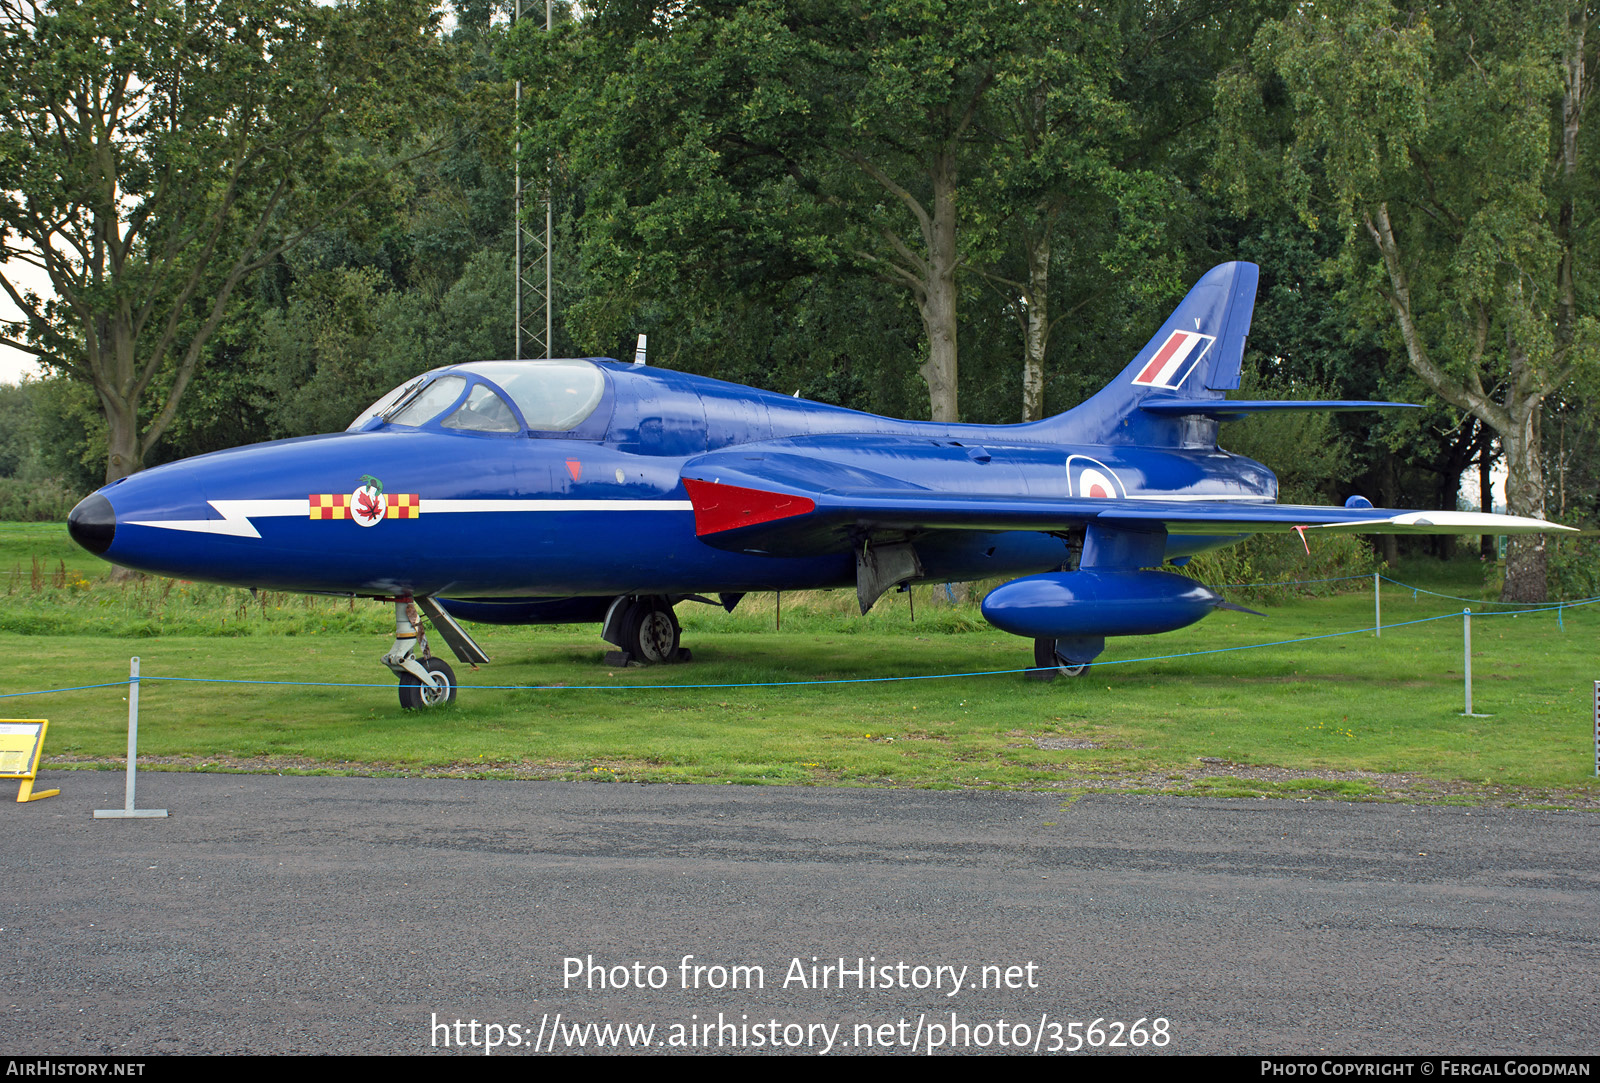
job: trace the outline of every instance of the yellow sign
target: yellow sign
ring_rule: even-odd
[[[48,720],[0,720],[0,779],[16,779],[21,781],[17,801],[25,802],[59,794],[59,789],[34,793],[32,789],[48,725]]]

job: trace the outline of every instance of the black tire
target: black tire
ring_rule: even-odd
[[[682,630],[672,608],[661,599],[645,598],[635,603],[629,610],[624,621],[622,649],[642,664],[662,664],[677,661]]]
[[[442,660],[435,657],[422,660],[423,666],[431,673],[442,675],[445,681],[443,690],[427,687],[414,675],[408,672],[401,675],[398,691],[400,705],[403,709],[412,710],[431,708],[455,702],[457,694],[457,686],[452,668]]]
[[[1082,677],[1090,671],[1092,662],[1074,663],[1068,662],[1059,655],[1056,648],[1056,640],[1048,638],[1035,638],[1034,643],[1034,668],[1027,673],[1030,678],[1045,681],[1054,680],[1057,676]]]

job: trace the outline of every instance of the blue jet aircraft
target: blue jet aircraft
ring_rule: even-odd
[[[145,471],[107,485],[72,510],[68,530],[83,548],[138,571],[254,588],[373,597],[395,603],[396,639],[383,661],[398,677],[404,707],[432,706],[455,698],[455,674],[416,637],[419,607],[465,663],[489,660],[458,622],[539,623],[597,621],[625,663],[685,660],[674,605],[715,594],[730,611],[747,592],[855,586],[863,613],[892,586],[1019,576],[988,594],[982,613],[998,628],[1033,640],[1036,675],[1081,674],[1112,637],[1183,628],[1226,603],[1205,585],[1160,567],[1265,531],[1502,534],[1567,530],[1538,520],[1469,513],[1380,510],[1356,496],[1343,508],[1279,505],[1272,471],[1217,447],[1218,423],[1269,411],[1372,409],[1397,403],[1226,400],[1237,387],[1259,274],[1254,264],[1230,262],[1207,273],[1122,373],[1099,393],[1069,412],[1028,425],[966,425],[895,420],[688,374],[604,359],[472,363],[435,369],[390,392],[343,432],[221,451]]]

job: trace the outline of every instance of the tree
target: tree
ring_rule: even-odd
[[[1114,185],[1104,148],[1119,126],[1097,133],[1087,115],[1110,102],[1110,20],[1072,6],[977,0],[890,0],[865,6],[824,0],[672,3],[615,0],[597,5],[588,21],[551,35],[524,32],[517,63],[529,88],[527,162],[554,160],[585,194],[581,229],[588,294],[574,316],[594,328],[610,328],[649,305],[702,314],[758,299],[767,303],[793,281],[823,275],[876,278],[911,297],[927,350],[920,369],[933,419],[957,421],[961,281],[977,260],[1008,246],[996,233],[1038,222],[1043,236],[1025,247],[1048,258],[1050,233],[1075,192]],[[1022,192],[1040,209],[1026,222],[1006,210],[1006,201]],[[1072,172],[1050,189],[1044,173],[1068,165]],[[1017,278],[1048,286],[1048,268]],[[1027,302],[1046,313],[1044,296]]]
[[[1136,128],[1131,105],[1115,96],[1125,60],[1125,44],[1109,16],[1082,8],[1070,19],[1056,19],[1061,7],[1028,8],[1032,25],[1022,37],[1022,50],[998,75],[979,121],[985,144],[977,158],[964,251],[977,274],[1002,293],[1018,325],[1023,346],[1021,421],[1039,421],[1045,414],[1045,365],[1051,334],[1059,321],[1078,314],[1114,281],[1144,298],[1169,296],[1177,287],[1176,265],[1162,241],[1162,225],[1173,201],[1173,187],[1161,173],[1128,165]],[[1059,311],[1052,303],[1052,293],[1071,298]],[[1066,288],[1054,271],[1057,265],[1068,271]]]
[[[1539,427],[1543,402],[1595,357],[1597,293],[1584,271],[1594,263],[1594,235],[1579,228],[1594,209],[1596,188],[1585,115],[1595,76],[1594,6],[1586,3],[1338,0],[1302,7],[1258,35],[1248,66],[1227,79],[1222,92],[1230,132],[1271,129],[1276,106],[1289,114],[1280,144],[1232,144],[1235,179],[1246,178],[1250,164],[1266,165],[1281,176],[1308,221],[1331,216],[1347,233],[1340,270],[1370,311],[1384,319],[1412,369],[1442,399],[1494,429],[1505,452],[1510,513],[1543,519],[1546,497]],[[1545,538],[1531,536],[1511,539],[1504,598],[1527,601],[1545,598]]]
[[[136,471],[166,433],[242,280],[339,215],[356,215],[387,180],[451,69],[426,0],[349,0],[332,6],[308,0],[57,0],[0,0],[0,62],[10,74],[0,100],[0,262],[29,264],[48,272],[53,298],[27,293],[1,265],[0,284],[24,316],[0,327],[0,341],[36,354],[51,367],[92,387],[107,424],[107,482]]]

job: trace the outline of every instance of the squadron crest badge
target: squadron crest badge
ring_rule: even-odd
[[[363,475],[357,488],[348,494],[311,494],[308,498],[310,519],[349,519],[364,527],[372,527],[386,518],[407,519],[417,518],[421,512],[419,494],[405,494],[385,493],[382,481],[371,475]]]

